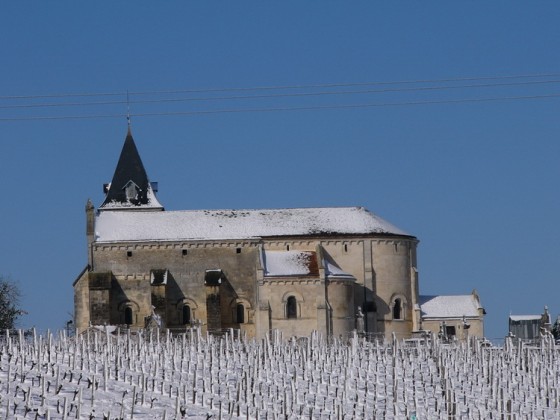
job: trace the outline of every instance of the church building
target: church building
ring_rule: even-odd
[[[309,208],[239,210],[203,210],[169,211],[157,200],[157,183],[150,182],[129,128],[111,183],[104,186],[105,199],[97,209],[89,200],[86,206],[87,266],[74,282],[76,329],[80,332],[93,325],[121,325],[130,328],[143,328],[156,318],[161,327],[177,333],[197,325],[210,333],[232,328],[252,337],[262,337],[272,330],[281,330],[285,337],[308,335],[315,330],[327,335],[340,336],[357,329],[369,333],[405,338],[422,328],[422,311],[418,288],[417,238],[362,207]]]

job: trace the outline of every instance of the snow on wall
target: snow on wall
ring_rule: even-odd
[[[307,208],[285,209],[169,211],[156,212],[128,211],[101,211],[96,218],[96,241],[101,242],[167,240],[244,239],[263,237],[308,235],[315,234],[387,234],[412,236],[362,207],[343,207],[341,208]]]

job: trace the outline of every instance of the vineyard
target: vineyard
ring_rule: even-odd
[[[531,345],[507,339],[503,347],[494,347],[483,341],[471,340],[465,343],[444,343],[435,339],[420,341],[369,341],[356,336],[345,339],[326,339],[318,335],[303,339],[286,339],[275,333],[261,341],[238,339],[227,333],[221,336],[203,335],[196,328],[181,335],[159,334],[153,331],[112,333],[92,329],[79,336],[68,338],[64,333],[43,335],[3,334],[0,346],[0,419],[202,419],[215,418],[288,419],[294,418],[339,419],[362,418],[375,419],[513,419],[532,418],[551,419],[560,417],[560,350],[550,338]]]

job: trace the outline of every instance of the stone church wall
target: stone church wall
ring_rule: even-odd
[[[93,273],[112,273],[111,292],[77,282],[75,292],[76,300],[77,326],[83,326],[90,322],[96,323],[103,318],[95,314],[103,312],[103,302],[109,294],[110,308],[109,323],[124,324],[126,307],[133,311],[133,326],[143,327],[146,317],[151,315],[153,306],[165,325],[171,328],[185,328],[183,307],[188,304],[191,322],[201,321],[205,329],[209,323],[216,328],[241,328],[252,336],[262,336],[271,328],[283,329],[285,333],[298,336],[307,335],[315,329],[332,335],[354,330],[356,309],[361,307],[365,315],[366,332],[409,334],[415,328],[413,307],[417,302],[417,292],[412,274],[416,264],[416,238],[375,238],[367,237],[311,238],[289,238],[248,241],[205,241],[114,243],[91,243]],[[311,251],[321,253],[323,259],[339,266],[341,270],[353,276],[355,281],[329,282],[329,290],[325,291],[325,268],[320,261],[320,278],[303,278],[296,281],[257,279],[260,262],[260,247],[269,250]],[[222,270],[223,279],[211,306],[205,279],[207,270]],[[298,319],[287,319],[285,311],[286,297],[291,292],[298,293]],[[151,285],[153,270],[166,271],[166,285]],[[393,307],[396,298],[402,303],[401,319],[394,319]],[[238,322],[237,304],[243,305],[243,325]],[[208,308],[220,309],[209,314]]]
[[[152,305],[167,327],[184,329],[183,306],[189,305],[191,322],[201,321],[205,329],[210,322],[216,328],[241,328],[251,335],[261,336],[271,328],[281,329],[288,335],[302,336],[316,330],[338,335],[354,329],[356,309],[360,305],[366,317],[366,332],[409,334],[413,329],[413,307],[417,300],[410,269],[415,266],[416,240],[403,238],[383,239],[359,238],[245,241],[204,241],[145,243],[93,243],[93,255],[94,273],[110,272],[113,276],[110,294],[110,323],[125,324],[125,308],[130,307],[134,313],[133,326],[142,327],[146,318],[152,314]],[[329,282],[329,290],[325,290],[324,278],[278,279],[257,280],[260,246],[270,250],[286,250],[317,251],[319,244],[322,248],[323,258],[337,264],[343,271],[352,275],[357,281],[340,280]],[[99,317],[94,315],[108,292],[78,284],[75,291],[77,310],[81,318],[76,324],[96,323]],[[223,270],[223,279],[213,305],[208,304],[209,290],[205,283],[206,270]],[[285,309],[287,296],[292,293],[298,296],[298,319],[287,319]],[[167,270],[166,285],[150,285],[152,270]],[[397,296],[402,302],[402,319],[394,320],[392,305]],[[243,304],[243,325],[237,323],[237,304]],[[208,313],[208,308],[219,307],[219,319]],[[325,266],[321,272],[324,277]]]
[[[412,276],[415,259],[416,242],[411,240],[389,239],[372,240],[372,258],[375,277],[377,317],[378,321],[377,325],[378,331],[389,333],[395,332],[399,338],[409,335],[414,328],[414,308],[417,303],[417,291],[415,291],[415,280]],[[395,317],[395,307],[397,303],[401,304],[399,317]]]
[[[359,305],[365,314],[366,331],[372,333],[382,333],[388,336],[393,332],[403,336],[409,335],[413,328],[414,306],[417,302],[417,292],[412,274],[416,264],[416,246],[418,241],[414,238],[383,238],[375,239],[365,237],[337,240],[327,240],[320,242],[329,255],[345,271],[353,275],[356,279],[356,286],[354,290],[355,311]],[[400,298],[403,305],[402,319],[393,320],[392,305],[396,298]]]
[[[113,272],[114,282],[111,293],[111,323],[124,323],[124,309],[127,301],[131,301],[134,312],[134,326],[142,327],[146,316],[151,315],[152,305],[156,307],[156,311],[167,326],[174,327],[182,326],[182,306],[187,303],[192,311],[192,321],[199,320],[207,322],[207,291],[205,285],[206,270],[222,270],[224,276],[218,296],[221,309],[221,317],[218,323],[223,329],[237,326],[235,315],[236,304],[242,302],[246,308],[245,322],[250,323],[255,306],[256,282],[255,274],[258,248],[252,243],[223,243],[206,242],[202,243],[167,243],[95,244],[93,258],[95,272],[108,271]],[[150,284],[152,270],[167,270],[166,284],[157,286]],[[164,310],[160,303],[164,300]]]
[[[74,319],[75,327],[80,331],[88,327],[90,320],[90,309],[89,286],[89,273],[85,270],[74,283]]]

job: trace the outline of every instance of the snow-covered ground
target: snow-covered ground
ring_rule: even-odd
[[[426,342],[370,342],[354,336],[346,340],[326,340],[318,335],[298,340],[285,340],[278,335],[258,341],[238,340],[227,334],[220,336],[201,336],[197,330],[175,336],[146,331],[140,334],[114,334],[92,330],[78,337],[66,338],[64,334],[27,337],[16,334],[2,340],[0,346],[0,419],[103,419],[258,418],[262,419],[311,418],[425,419],[474,418],[520,418],[560,418],[560,350],[550,340],[533,347],[506,341],[505,347],[492,347],[474,340],[463,344],[444,344],[436,340]]]

